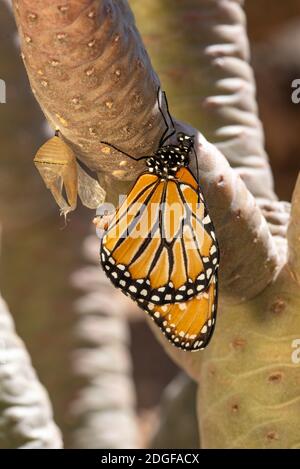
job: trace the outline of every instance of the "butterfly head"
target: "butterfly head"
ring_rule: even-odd
[[[178,132],[177,135],[178,145],[183,152],[188,153],[190,152],[194,144],[194,136],[190,136],[182,132]]]
[[[159,148],[154,155],[148,158],[146,163],[148,167],[149,172],[153,173],[163,178],[173,178],[181,167],[188,166],[189,162],[189,155],[194,142],[193,137],[188,136],[182,133],[177,134],[178,145],[165,145]]]

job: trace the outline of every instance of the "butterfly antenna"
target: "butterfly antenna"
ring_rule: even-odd
[[[172,136],[176,133],[175,125],[170,113],[168,103],[166,96],[166,94],[163,90],[162,94],[164,98],[165,103],[167,112],[167,115],[172,125],[172,127],[169,126],[167,119],[162,109],[159,98],[160,88],[158,90],[158,106],[161,113],[166,126],[166,129],[161,137],[159,144],[159,147],[163,146],[166,141]],[[169,130],[171,130],[171,134],[168,134]]]
[[[199,166],[198,158],[195,148],[194,143],[192,146],[195,157],[196,169],[196,177],[198,185],[200,184],[200,179],[199,181],[200,177]],[[198,197],[199,199],[199,195],[198,193]]]
[[[172,124],[173,129],[175,129],[174,121],[173,120],[169,110],[168,100],[167,99],[166,94],[164,91],[163,94],[166,106],[167,112],[167,114]]]

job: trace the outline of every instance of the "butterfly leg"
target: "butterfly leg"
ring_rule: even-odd
[[[122,150],[116,146],[112,144],[105,141],[103,141],[99,142],[110,147],[123,154],[133,160],[137,161],[148,158],[148,155],[143,156],[139,157],[135,157],[126,152]]]

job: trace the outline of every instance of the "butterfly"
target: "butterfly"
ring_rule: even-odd
[[[172,127],[172,132],[161,108],[158,91],[158,106],[167,127],[161,138],[156,152],[152,156],[139,157],[145,159],[147,168],[138,178],[106,229],[101,245],[100,256],[103,269],[113,284],[139,304],[152,318],[171,342],[184,350],[197,350],[207,345],[213,330],[217,308],[217,278],[219,262],[219,250],[214,228],[200,185],[188,167],[194,147],[194,137],[176,131],[170,115],[166,98],[164,94],[167,111]],[[177,144],[166,144],[167,140],[176,133]],[[106,142],[102,142],[134,159],[131,155]]]

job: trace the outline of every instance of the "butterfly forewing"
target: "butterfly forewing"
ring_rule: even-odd
[[[201,191],[191,172],[186,168],[181,168],[174,179],[163,179],[148,173],[141,175],[117,212],[102,241],[101,259],[105,272],[114,284],[135,300],[142,300],[161,305],[177,302],[184,302],[207,289],[218,266],[219,255],[213,226],[207,211]]]

